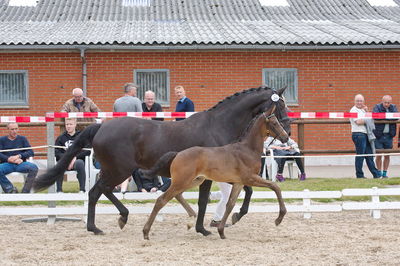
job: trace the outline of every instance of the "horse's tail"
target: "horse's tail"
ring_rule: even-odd
[[[157,174],[159,170],[171,165],[172,160],[177,156],[178,152],[174,151],[171,152],[165,153],[165,154],[161,156],[151,169],[147,170],[141,170],[141,171],[143,175],[146,179],[153,179]]]
[[[74,141],[72,145],[68,148],[62,157],[55,166],[47,170],[46,172],[35,179],[33,186],[34,191],[39,191],[47,188],[53,184],[57,180],[62,177],[72,159],[85,147],[91,147],[92,142],[94,137],[102,124],[92,124],[83,130]]]

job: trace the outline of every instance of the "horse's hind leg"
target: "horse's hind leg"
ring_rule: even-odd
[[[238,222],[242,217],[248,213],[249,206],[251,198],[253,191],[251,187],[249,186],[244,186],[245,193],[245,197],[241,208],[239,213],[233,213],[232,218],[232,224],[234,224]]]
[[[277,197],[280,209],[278,218],[275,220],[275,224],[278,225],[280,224],[287,211],[282,197],[281,190],[276,184],[270,181],[264,179],[257,175],[254,175],[247,180],[246,181],[246,185],[261,187],[267,187],[274,191]]]
[[[226,205],[226,209],[223,217],[218,227],[218,231],[221,238],[221,239],[225,239],[224,230],[227,219],[233,208],[234,207],[237,200],[238,196],[240,192],[243,187],[243,185],[238,183],[234,183],[232,187],[232,188],[229,199]]]
[[[89,192],[88,214],[87,221],[87,230],[92,232],[97,235],[102,234],[103,234],[103,231],[96,227],[95,224],[95,208],[98,200],[103,192],[104,192],[105,188],[104,179],[100,178],[95,184]],[[100,171],[100,175],[101,177],[101,172]]]
[[[179,193],[182,193],[179,191],[175,191],[175,190],[172,185],[157,199],[149,218],[143,228],[143,233],[144,239],[149,240],[149,232],[152,225],[154,221],[156,216],[161,209],[174,197]]]
[[[113,203],[120,213],[120,216],[118,222],[120,229],[124,229],[122,228],[126,225],[129,213],[129,211],[116,197],[112,192],[112,190],[111,190],[104,192],[104,195]]]
[[[189,217],[196,217],[196,213],[195,212],[192,208],[183,197],[181,192],[180,194],[179,192],[179,194],[175,196],[175,197],[183,207],[186,211],[188,213]]]
[[[198,214],[196,224],[196,232],[198,232],[206,236],[210,234],[211,234],[211,232],[205,229],[204,226],[204,218],[207,206],[208,200],[209,195],[212,183],[212,181],[210,180],[206,180],[200,185],[199,189],[198,210]]]

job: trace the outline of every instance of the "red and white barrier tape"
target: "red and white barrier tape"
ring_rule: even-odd
[[[56,118],[107,118],[126,117],[149,118],[187,118],[196,113],[197,112],[72,112],[68,113],[64,112],[54,112],[52,113],[47,113],[45,117],[13,116],[0,116],[0,122],[3,123],[15,122],[19,123],[38,122],[52,122]],[[334,119],[362,118],[369,119],[400,119],[400,113],[362,113],[364,114],[345,112],[289,112],[288,115],[291,118],[300,118],[319,119],[323,118]]]
[[[56,113],[48,113],[46,117],[57,118],[73,117],[76,118],[104,118],[123,117],[127,116],[131,117],[148,118],[188,118],[196,112],[96,112],[74,113],[54,112]],[[384,119],[400,119],[400,113],[366,113],[362,114],[358,113],[342,112],[289,112],[288,115],[291,118],[361,118]]]
[[[187,118],[196,113],[197,112],[83,112],[72,112],[68,113],[62,112],[55,112],[53,113],[47,113],[45,117],[54,118],[67,118],[65,117],[74,118],[107,118],[126,117],[149,118]]]
[[[27,116],[0,116],[0,122],[3,123],[17,122],[18,123],[27,123],[31,122],[42,123],[52,121],[54,121],[54,119],[46,117],[39,117],[31,116],[33,117]]]
[[[334,118],[332,119],[341,118],[361,118],[382,119],[399,119],[400,117],[400,113],[360,113],[340,112],[291,112],[287,114],[291,118]]]

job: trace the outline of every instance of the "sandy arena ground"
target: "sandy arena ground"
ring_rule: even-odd
[[[186,225],[189,220],[185,215],[164,215],[164,222],[155,222],[152,228],[149,242],[142,239],[142,228],[149,215],[130,215],[126,227],[121,231],[117,225],[117,215],[97,215],[97,226],[107,233],[102,236],[96,236],[86,231],[84,222],[61,221],[51,226],[41,223],[22,223],[20,217],[0,217],[0,265],[139,265],[143,264],[158,265],[400,265],[400,211],[382,211],[382,218],[377,220],[370,217],[368,211],[350,212],[314,214],[310,220],[303,219],[301,214],[289,213],[279,227],[274,226],[274,220],[278,214],[249,214],[236,225],[226,229],[227,240],[221,240],[215,227],[210,230],[214,233],[207,237],[195,233],[194,229],[187,230]],[[206,218],[207,225],[212,217],[209,213]]]

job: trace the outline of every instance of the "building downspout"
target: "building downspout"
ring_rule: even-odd
[[[85,48],[80,48],[80,53],[82,64],[82,89],[85,96],[87,96],[87,67],[85,55]]]

